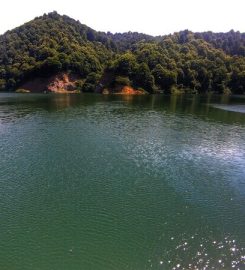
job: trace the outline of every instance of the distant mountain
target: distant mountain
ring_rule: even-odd
[[[19,88],[24,88],[31,91],[52,91],[59,90],[72,91],[76,90],[86,92],[111,92],[120,91],[120,86],[125,86],[143,90],[152,93],[160,91],[168,92],[201,92],[214,91],[220,93],[245,93],[245,34],[232,31],[225,33],[214,33],[210,32],[196,33],[187,30],[169,35],[155,37],[139,33],[132,32],[117,34],[98,32],[67,16],[62,16],[55,12],[51,12],[35,19],[0,36],[0,90],[7,91],[13,91]],[[43,82],[38,87],[38,82]]]

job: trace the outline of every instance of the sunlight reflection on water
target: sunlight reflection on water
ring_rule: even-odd
[[[162,255],[159,254],[158,262],[159,266],[156,266],[157,262],[155,259],[148,259],[149,266],[154,269],[170,269],[174,270],[179,269],[191,269],[189,270],[198,269],[206,270],[211,269],[231,269],[242,270],[245,264],[245,257],[244,248],[237,245],[236,241],[229,236],[225,236],[221,241],[210,238],[201,238],[197,233],[189,237],[183,235],[181,239],[175,239],[175,237],[170,237],[173,247],[167,250],[163,248]],[[210,253],[215,255],[210,258]],[[198,245],[196,245],[196,239],[198,239]],[[186,258],[183,262],[182,258]]]
[[[224,105],[216,104],[212,104],[213,107],[216,108],[228,111],[238,112],[241,113],[245,113],[245,105]]]

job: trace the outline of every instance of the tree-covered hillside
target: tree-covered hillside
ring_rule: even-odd
[[[143,34],[130,32],[121,34],[117,34],[98,32],[68,17],[53,12],[37,18],[23,25],[0,36],[0,90],[14,90],[20,87],[29,80],[36,77],[47,77],[62,72],[72,73],[79,77],[77,88],[82,91],[101,91],[106,88],[112,91],[119,85],[125,85],[143,89],[151,93],[159,91],[170,92],[180,91],[199,92],[215,91],[221,93],[245,93],[245,35],[238,32],[218,33],[207,32],[203,33],[194,33],[186,30],[170,35],[154,37]]]

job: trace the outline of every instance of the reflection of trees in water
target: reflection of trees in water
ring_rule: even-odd
[[[67,94],[59,94],[53,97],[54,98],[49,99],[49,106],[51,109],[52,110],[61,110],[70,107],[74,101],[74,99],[72,99],[71,95]]]
[[[64,110],[71,107],[75,107],[84,108],[89,106],[93,106],[98,103],[102,103],[106,106],[113,108],[117,102],[123,107],[128,108],[127,114],[131,114],[141,110],[153,110],[157,112],[163,112],[171,114],[178,114],[182,115],[187,114],[202,118],[203,119],[227,123],[232,123],[236,122],[241,123],[245,123],[245,119],[244,114],[230,111],[223,110],[213,107],[213,104],[225,104],[229,106],[229,104],[244,103],[244,99],[240,98],[235,99],[229,96],[224,95],[220,96],[208,95],[168,95],[170,96],[162,95],[136,96],[128,95],[123,96],[91,94],[51,94],[45,95],[31,94],[21,95],[11,94],[1,98],[0,107],[0,121],[3,122],[15,121],[15,120],[37,112],[45,111],[50,113]]]

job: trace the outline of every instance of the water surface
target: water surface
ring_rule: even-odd
[[[144,97],[87,95],[62,95],[0,94],[0,245],[0,270],[7,270],[88,270],[197,269],[244,269],[245,185],[245,114],[239,109],[245,105],[245,99],[241,97],[213,96],[148,96]]]

